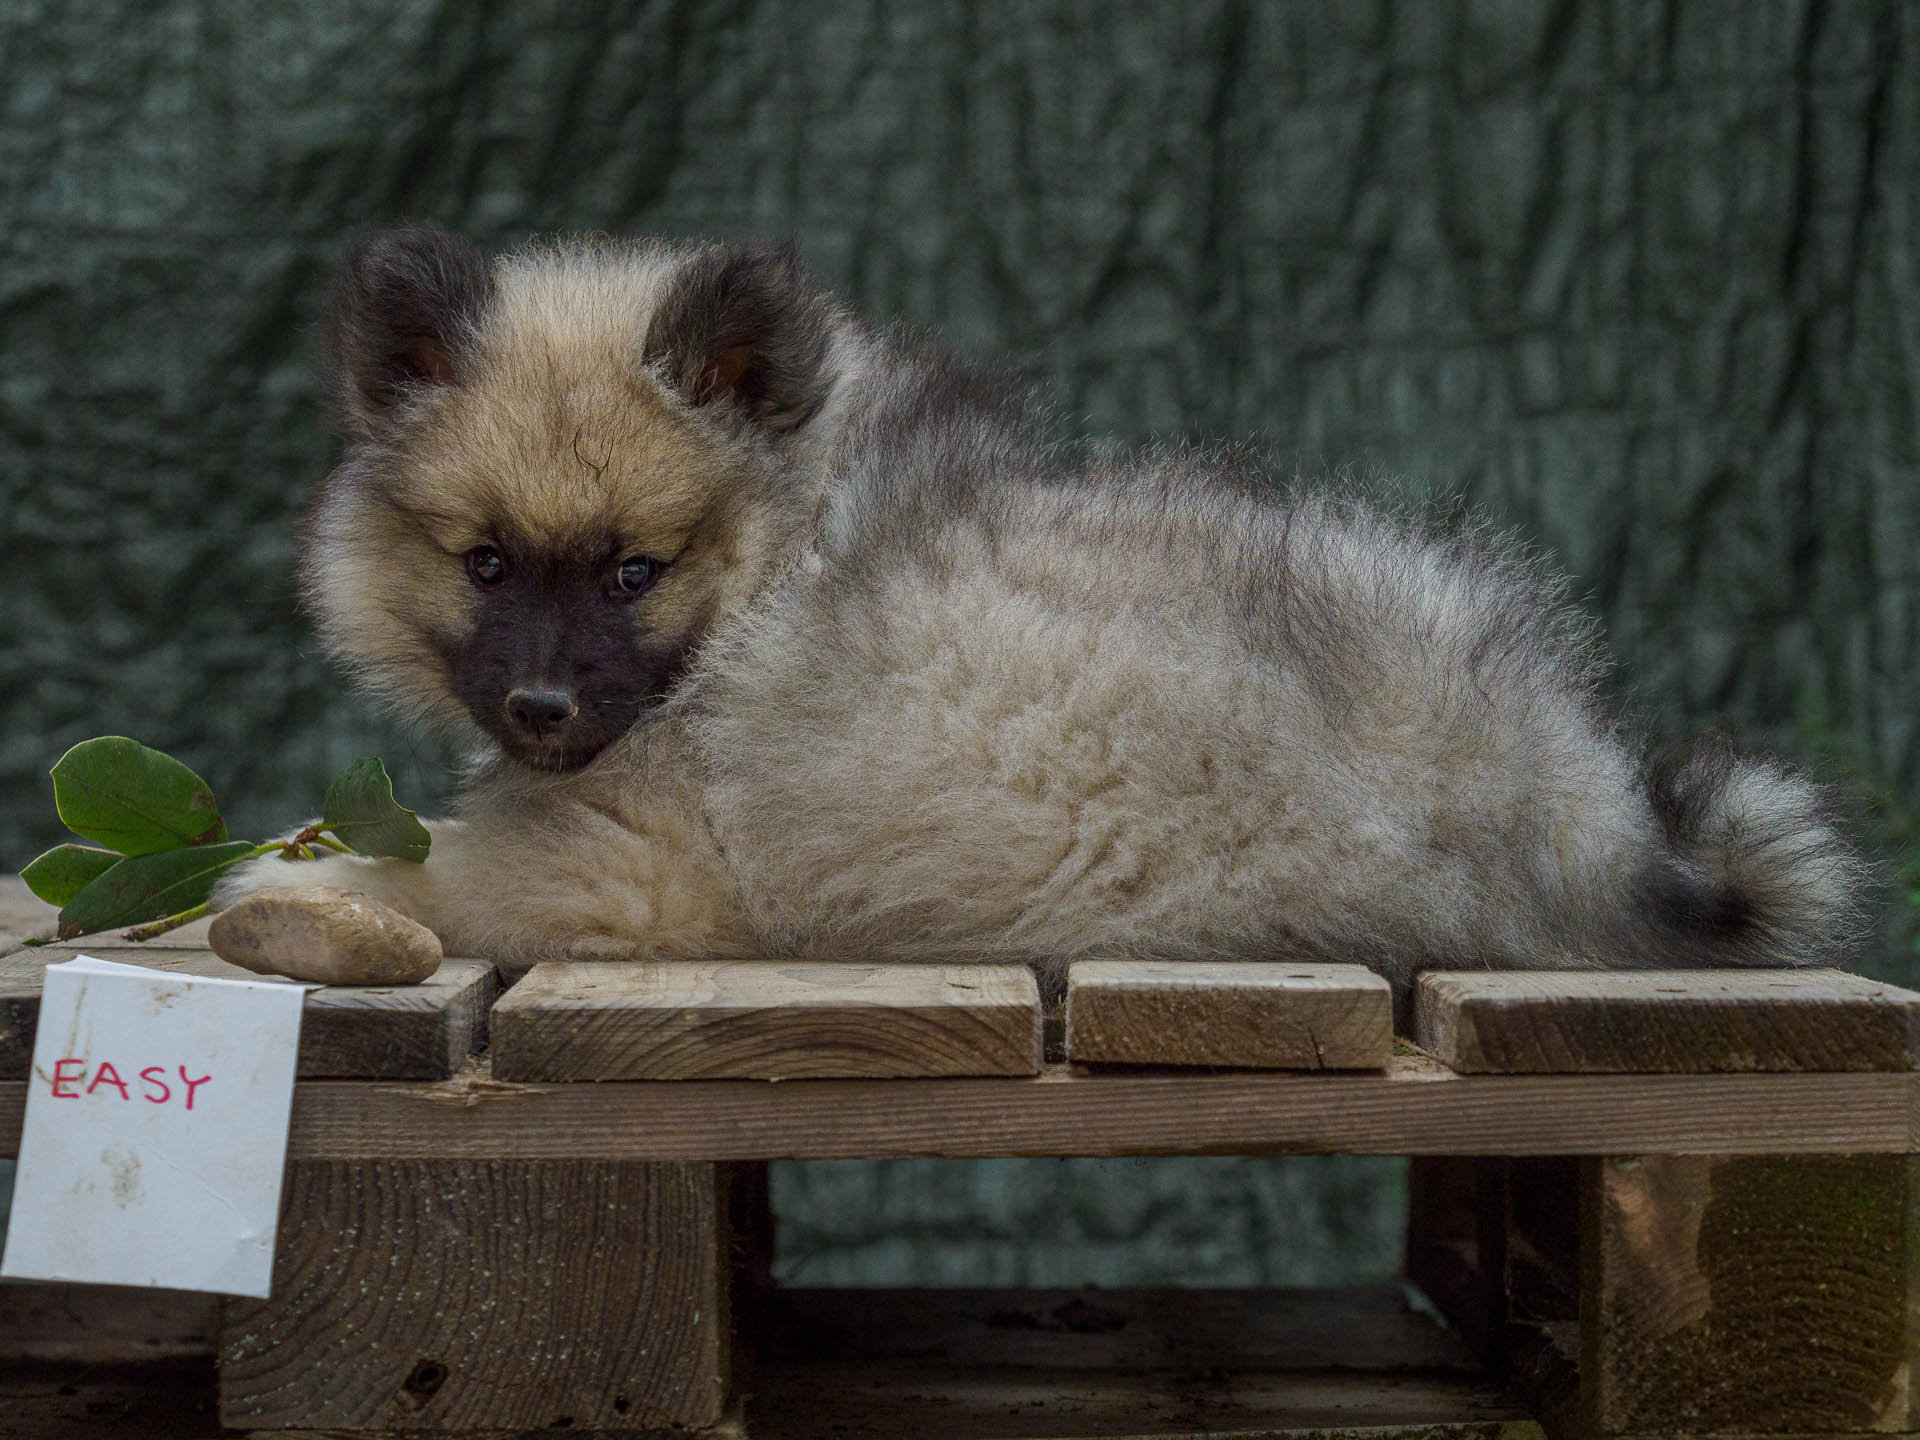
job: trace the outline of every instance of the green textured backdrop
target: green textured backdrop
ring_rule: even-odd
[[[440,791],[443,758],[432,741],[394,733],[336,687],[289,600],[292,518],[331,456],[310,383],[316,303],[350,229],[395,216],[431,216],[493,243],[556,227],[795,236],[823,274],[874,313],[934,325],[966,345],[1011,353],[1095,435],[1259,437],[1285,468],[1351,467],[1467,495],[1556,554],[1607,622],[1636,705],[1665,730],[1720,723],[1767,744],[1837,756],[1882,790],[1877,834],[1892,855],[1920,798],[1914,655],[1920,449],[1920,8],[1893,0],[1440,0],[1145,4],[645,4],[404,0],[94,0],[0,6],[0,479],[6,552],[0,603],[0,867],[15,868],[55,835],[43,771],[67,743],[127,731],[195,763],[252,830],[300,816],[335,767],[378,749],[414,798]],[[1345,1224],[1394,1189],[1390,1165],[1213,1165],[915,1167],[788,1167],[778,1180],[795,1266],[817,1275],[1115,1277],[1119,1242],[1147,1240],[1154,1275],[1275,1276],[1265,1215],[1286,1213],[1361,1271],[1392,1264],[1391,1219]],[[1902,975],[1899,938],[1863,964]]]

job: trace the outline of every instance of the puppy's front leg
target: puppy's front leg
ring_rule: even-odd
[[[628,816],[583,806],[565,806],[534,818],[487,815],[472,820],[427,822],[433,844],[425,863],[324,853],[314,861],[289,861],[269,855],[239,867],[216,887],[213,904],[219,909],[267,886],[317,884],[369,894],[435,930],[448,954],[525,961],[553,958],[632,958],[644,954],[728,955],[749,953],[750,945],[731,883],[703,826],[671,813]]]
[[[211,900],[214,909],[224,909],[264,888],[317,885],[367,894],[435,930],[445,941],[446,935],[440,922],[448,907],[448,859],[463,848],[459,840],[466,827],[456,820],[424,821],[431,837],[431,864],[344,854],[315,846],[313,860],[289,859],[278,853],[261,856],[234,867],[216,884]]]

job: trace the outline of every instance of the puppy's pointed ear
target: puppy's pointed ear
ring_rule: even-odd
[[[670,280],[648,326],[642,356],[690,405],[728,405],[768,428],[790,430],[806,422],[822,405],[833,381],[827,366],[836,311],[790,248],[712,246],[690,255]]]
[[[342,407],[350,433],[364,438],[376,434],[409,386],[456,384],[469,337],[491,297],[493,281],[488,259],[472,244],[435,225],[409,225],[370,233],[352,248],[332,313],[332,340]]]

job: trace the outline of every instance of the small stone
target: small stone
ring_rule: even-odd
[[[215,916],[209,931],[210,947],[224,960],[254,972],[331,985],[404,985],[422,982],[436,972],[443,958],[442,944],[433,932],[371,896],[320,885],[263,888]]]

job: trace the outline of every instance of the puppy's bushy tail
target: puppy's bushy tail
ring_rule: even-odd
[[[1830,791],[1768,759],[1738,755],[1722,737],[1710,736],[1664,749],[1653,756],[1646,769],[1647,798],[1667,840],[1668,852],[1647,870],[1644,900],[1657,935],[1649,963],[1743,966],[1845,965],[1867,931],[1865,899],[1872,873],[1845,835]]]

